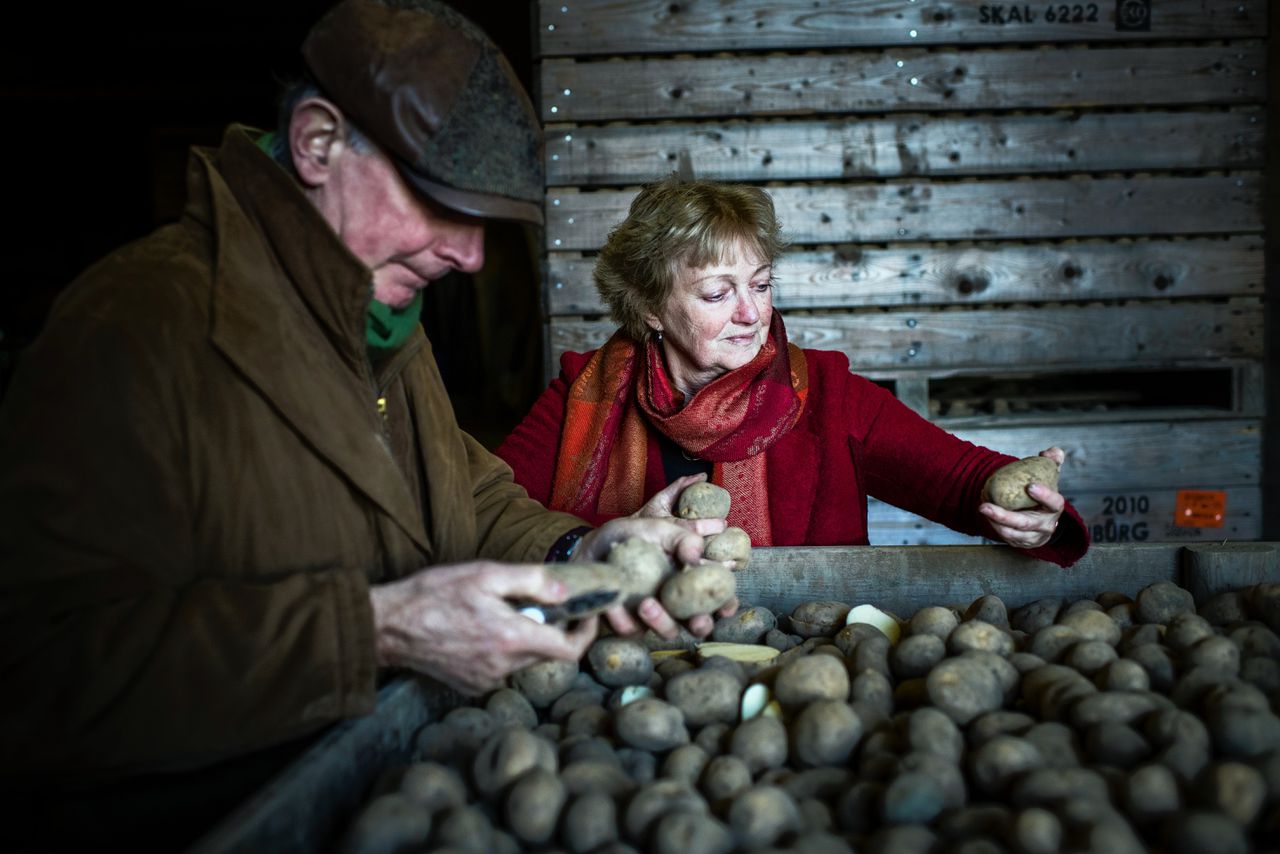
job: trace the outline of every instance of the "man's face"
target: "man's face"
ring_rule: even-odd
[[[407,307],[419,290],[453,270],[476,273],[484,262],[483,220],[451,211],[410,191],[389,159],[379,151],[357,152],[346,145],[333,163],[333,179],[318,207],[351,252],[373,272],[374,299],[393,308]]]

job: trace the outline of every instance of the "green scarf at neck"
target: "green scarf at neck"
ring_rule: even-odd
[[[380,302],[375,299],[371,300],[366,315],[366,345],[371,359],[375,362],[401,346],[405,342],[419,322],[423,300],[422,293],[418,292],[410,304],[401,309],[395,309]]]

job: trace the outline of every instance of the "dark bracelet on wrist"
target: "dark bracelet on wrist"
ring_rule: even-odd
[[[570,530],[557,539],[548,551],[545,562],[551,563],[568,561],[584,535],[594,529],[590,526],[584,525]]]

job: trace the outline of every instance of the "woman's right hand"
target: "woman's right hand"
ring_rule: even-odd
[[[708,480],[704,473],[679,477],[657,493],[639,510],[632,514],[633,517],[648,518],[668,518],[688,529],[705,537],[719,533],[724,530],[727,524],[726,519],[703,519],[689,520],[676,517],[675,510],[679,496],[688,486]]]
[[[639,510],[632,514],[632,518],[657,518],[669,520],[704,537],[722,532],[727,526],[726,519],[682,519],[674,515],[679,496],[688,486],[708,480],[705,473],[679,477],[656,494]],[[639,604],[633,614],[621,606],[608,610],[605,615],[614,631],[623,636],[638,634],[648,628],[667,638],[674,638],[680,629],[677,621],[668,614],[656,597],[648,597]],[[699,638],[708,636],[712,631],[716,617],[732,616],[737,611],[738,601],[736,597],[719,609],[715,615],[694,615],[686,623],[689,632]]]

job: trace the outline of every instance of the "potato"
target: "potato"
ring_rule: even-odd
[[[603,685],[611,687],[646,684],[653,671],[653,661],[647,648],[638,641],[622,637],[613,636],[597,639],[588,650],[587,659],[597,680]]]
[[[530,729],[538,724],[537,712],[527,698],[519,692],[510,688],[501,688],[492,692],[485,701],[485,709],[498,727],[517,726]]]
[[[458,773],[451,768],[435,763],[415,763],[405,770],[399,785],[400,792],[432,813],[451,807],[463,805],[467,802],[467,793],[466,784]]]
[[[860,622],[848,623],[838,630],[832,639],[834,644],[846,657],[852,656],[858,644],[870,637],[877,637],[884,633],[871,624]]]
[[[852,607],[846,603],[834,601],[811,601],[802,603],[793,610],[790,616],[792,630],[804,637],[832,636],[846,624],[845,619]]]
[[[1101,641],[1114,646],[1119,643],[1121,636],[1121,629],[1104,611],[1084,610],[1077,611],[1058,616],[1057,624],[1074,629],[1083,641]]]
[[[849,697],[850,683],[848,671],[842,659],[829,656],[810,655],[791,661],[778,672],[773,685],[773,695],[786,708],[794,708],[818,700],[828,699],[844,701]]]
[[[819,700],[809,704],[802,709],[791,726],[792,744],[792,755],[801,767],[812,767],[846,763],[863,733],[863,723],[848,703],[838,700]]]
[[[602,792],[586,792],[574,799],[564,812],[562,835],[567,849],[573,854],[580,854],[601,848],[617,840],[618,831],[617,806],[612,796]]]
[[[901,625],[898,619],[893,615],[869,604],[860,604],[850,609],[845,619],[847,625],[862,623],[873,626],[886,636],[891,644],[896,644],[900,638],[902,633]]]
[[[670,559],[659,546],[637,537],[632,537],[614,544],[609,551],[607,562],[620,570],[626,606],[633,608],[644,598],[654,595],[663,580],[675,569]]]
[[[661,854],[689,854],[693,852],[706,852],[710,854],[728,854],[734,847],[732,834],[724,824],[710,815],[682,810],[667,814],[659,820],[653,832],[652,850]]]
[[[958,625],[951,633],[947,640],[947,649],[954,656],[970,650],[989,651],[1004,657],[1014,652],[1014,643],[1011,635],[1002,629],[975,618]]]
[[[965,744],[964,735],[952,720],[937,708],[925,707],[916,710],[895,719],[901,730],[901,737],[905,746],[914,752],[934,753],[947,759],[952,762],[959,762],[962,756]]]
[[[669,779],[654,780],[636,792],[627,805],[624,817],[624,826],[627,837],[634,842],[643,843],[648,839],[650,829],[666,814],[681,811],[704,815],[709,811],[706,802],[697,791],[684,781]]]
[[[987,594],[974,600],[965,611],[962,617],[964,621],[976,619],[1006,630],[1011,628],[1007,609],[1005,604],[1001,598],[992,594]]]
[[[1027,493],[1027,487],[1036,482],[1056,491],[1058,484],[1059,472],[1058,465],[1049,457],[1033,456],[1009,463],[993,472],[986,481],[982,491],[982,498],[1010,510],[1025,510],[1038,506],[1038,502]]]
[[[705,541],[704,557],[709,560],[730,562],[734,564],[733,569],[740,571],[748,566],[751,552],[751,544],[749,536],[745,531],[737,527],[727,527],[723,532],[709,537]]]
[[[429,837],[432,825],[432,816],[428,808],[399,792],[386,794],[376,798],[364,807],[350,826],[342,842],[341,849],[346,854],[387,854],[424,847]]]
[[[722,755],[711,758],[704,769],[698,785],[708,801],[714,803],[734,796],[752,786],[752,773],[743,759],[733,755]]]
[[[536,768],[526,773],[515,782],[507,796],[504,810],[505,824],[521,842],[530,845],[542,845],[549,841],[556,828],[567,794],[563,785],[554,772],[540,768]]]
[[[1011,735],[997,735],[981,745],[972,753],[969,764],[971,777],[980,790],[990,796],[995,797],[1002,795],[1013,780],[1019,775],[1045,766],[1044,758],[1037,747],[1026,739]]]
[[[475,756],[472,766],[472,779],[481,793],[492,798],[528,771],[539,768],[553,772],[559,769],[555,748],[546,740],[535,735],[531,732],[519,729],[507,729],[494,734]]]
[[[881,805],[881,815],[885,822],[892,824],[928,824],[944,810],[944,795],[941,783],[930,775],[920,772],[906,772],[894,775],[885,789]]]
[[[674,705],[653,697],[645,697],[622,707],[614,715],[614,733],[624,742],[633,747],[649,751],[664,751],[689,742],[689,735],[685,725],[683,713]]]
[[[742,682],[728,669],[703,667],[681,674],[668,681],[665,687],[666,700],[682,712],[686,725],[696,727],[715,722],[732,723],[738,719],[743,688]]]
[[[579,666],[576,660],[549,659],[529,666],[517,672],[511,676],[512,687],[523,695],[537,708],[545,708],[568,691],[579,671]]]
[[[796,802],[781,787],[769,785],[759,785],[736,796],[730,805],[728,819],[736,840],[743,848],[770,846],[785,834],[800,829],[800,814]]]
[[[1014,610],[1010,615],[1010,626],[1014,629],[1020,630],[1032,635],[1039,630],[1054,623],[1057,615],[1063,605],[1062,600],[1054,598],[1046,598],[1031,602]]]
[[[1137,610],[1136,618],[1139,623],[1150,623],[1169,624],[1177,614],[1187,613],[1194,614],[1195,610],[1194,599],[1190,592],[1169,581],[1159,581],[1151,584],[1141,590],[1136,599]]]
[[[908,622],[908,634],[912,636],[926,634],[933,635],[945,642],[959,622],[955,614],[948,609],[938,606],[927,606],[916,611]]]
[[[732,571],[720,565],[701,565],[687,568],[668,579],[662,587],[660,596],[661,602],[671,616],[679,620],[684,620],[699,614],[711,614],[724,605],[733,597],[736,589],[736,582]]]
[[[460,706],[449,711],[443,718],[444,725],[452,730],[453,736],[459,743],[463,751],[471,755],[496,731],[495,720],[486,710],[470,706]]]
[[[730,493],[722,487],[706,482],[693,484],[682,491],[677,500],[675,516],[685,519],[703,519],[726,518],[730,508]]]
[[[1141,825],[1169,819],[1181,809],[1182,801],[1177,780],[1172,771],[1160,764],[1147,764],[1133,770],[1126,778],[1121,787],[1119,800],[1131,820]]]
[[[900,680],[925,676],[946,654],[945,642],[933,634],[921,634],[905,638],[892,649],[889,655],[891,668],[895,677]]]
[[[560,779],[569,795],[579,795],[591,792],[597,792],[607,794],[612,797],[624,797],[636,789],[637,783],[622,767],[620,759],[615,756],[611,761],[599,759],[585,759],[568,763],[560,775]]]
[[[958,724],[964,725],[980,714],[998,709],[1003,705],[1004,690],[996,674],[976,661],[957,657],[943,660],[926,677],[926,691],[931,702],[944,712]]]
[[[444,848],[467,852],[486,852],[494,849],[494,839],[497,835],[489,818],[481,809],[475,806],[463,806],[453,808],[442,814],[437,828],[432,837],[433,848]]]
[[[764,636],[776,627],[776,616],[768,609],[754,606],[739,610],[734,616],[720,618],[716,621],[711,637],[713,641],[746,644],[759,644]]]
[[[788,755],[788,738],[785,726],[776,717],[760,716],[740,724],[734,731],[730,740],[730,753],[743,761],[753,774],[768,769],[780,767],[785,763]]]

